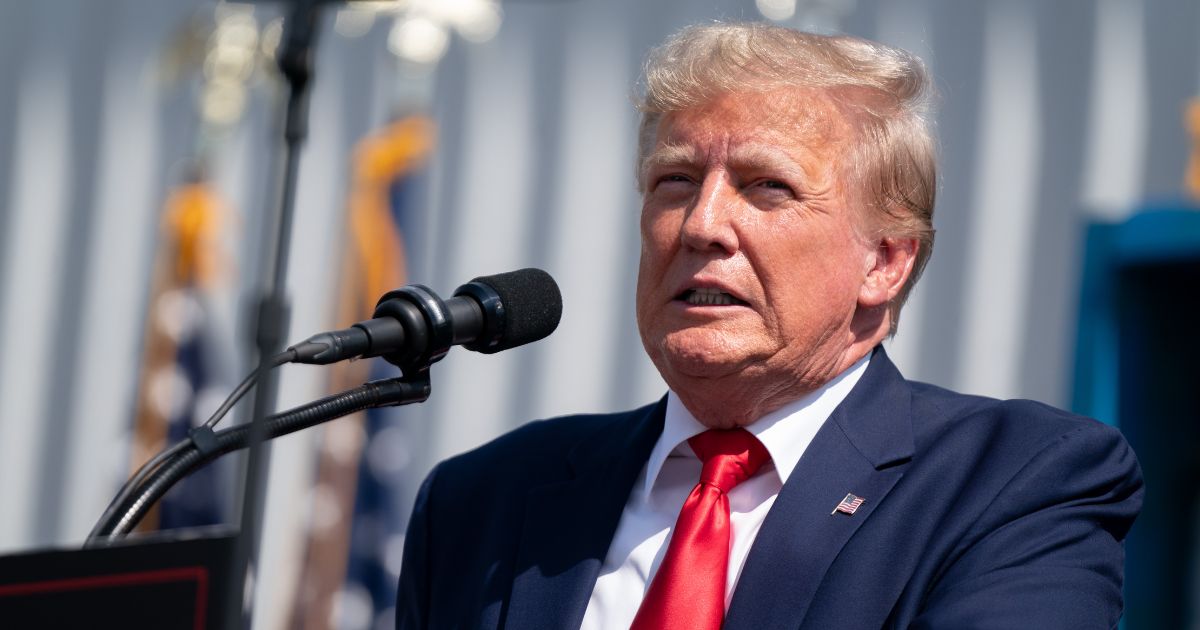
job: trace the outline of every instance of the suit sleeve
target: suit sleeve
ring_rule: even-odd
[[[920,629],[1115,628],[1122,612],[1123,540],[1141,506],[1143,482],[1135,456],[1119,432],[1097,423],[1063,434],[1031,458],[1007,484],[968,531],[926,597],[924,608],[911,627]]]
[[[422,483],[417,495],[405,538],[396,605],[396,630],[415,630],[429,627],[430,578],[429,553],[432,535],[430,497],[437,469],[436,467]]]

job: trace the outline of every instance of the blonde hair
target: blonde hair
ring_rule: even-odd
[[[936,147],[927,109],[934,89],[922,61],[905,51],[855,37],[818,35],[761,23],[715,24],[686,27],[651,53],[644,69],[644,90],[637,104],[642,116],[639,133],[638,188],[643,191],[642,164],[653,147],[661,116],[700,105],[724,93],[763,91],[782,87],[823,88],[847,113],[858,134],[844,167],[847,176],[857,187],[868,210],[881,220],[884,235],[918,239],[919,246],[912,274],[892,304],[893,334],[899,311],[924,268],[933,246],[932,217],[936,191]]]

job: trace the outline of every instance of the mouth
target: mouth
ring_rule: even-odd
[[[682,291],[675,299],[694,306],[748,306],[748,303],[726,292],[713,288],[693,288]]]

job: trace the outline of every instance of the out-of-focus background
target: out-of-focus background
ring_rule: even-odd
[[[341,420],[273,442],[256,627],[390,628],[403,533],[415,489],[431,465],[530,419],[574,412],[624,409],[657,399],[665,388],[642,352],[633,321],[639,201],[632,182],[636,117],[630,98],[647,49],[684,25],[713,20],[767,20],[812,30],[860,35],[911,50],[928,62],[940,94],[934,106],[942,154],[934,257],[887,349],[908,377],[990,396],[1034,398],[1118,424],[1136,446],[1150,483],[1147,507],[1129,545],[1126,628],[1200,627],[1197,537],[1200,445],[1196,318],[1200,290],[1199,165],[1189,194],[1185,176],[1200,141],[1200,5],[1193,0],[706,0],[400,0],[329,7],[319,30],[309,138],[303,152],[287,289],[292,305],[289,340],[364,319],[383,290],[417,281],[444,295],[472,277],[534,265],[550,271],[562,288],[565,315],[557,332],[543,342],[489,357],[457,349],[433,368],[433,395],[427,404]],[[280,34],[281,3],[244,4],[206,0],[44,0],[0,5],[0,553],[79,544],[132,467],[206,417],[250,368],[248,318],[262,281],[267,208],[277,203],[281,85],[271,59]],[[238,463],[231,458],[191,480],[148,519],[161,528],[236,521]],[[364,362],[345,368],[284,368],[278,405],[288,408],[388,371]]]

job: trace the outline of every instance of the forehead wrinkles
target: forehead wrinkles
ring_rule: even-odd
[[[668,113],[660,120],[656,135],[659,144],[678,144],[710,141],[714,136],[723,135],[735,143],[756,140],[765,143],[797,144],[812,149],[832,144],[842,144],[852,132],[851,112],[844,111],[831,94],[824,90],[790,87],[759,92],[725,93],[693,108]]]
[[[800,161],[810,176],[822,172],[828,175],[840,161],[839,155],[845,151],[854,128],[847,116],[825,90],[788,88],[761,92],[723,94],[701,105],[664,115],[657,126],[654,144],[640,166],[639,175],[643,181],[650,169],[665,165],[707,166],[714,160],[732,160],[762,164],[777,163],[780,158],[793,162]]]

